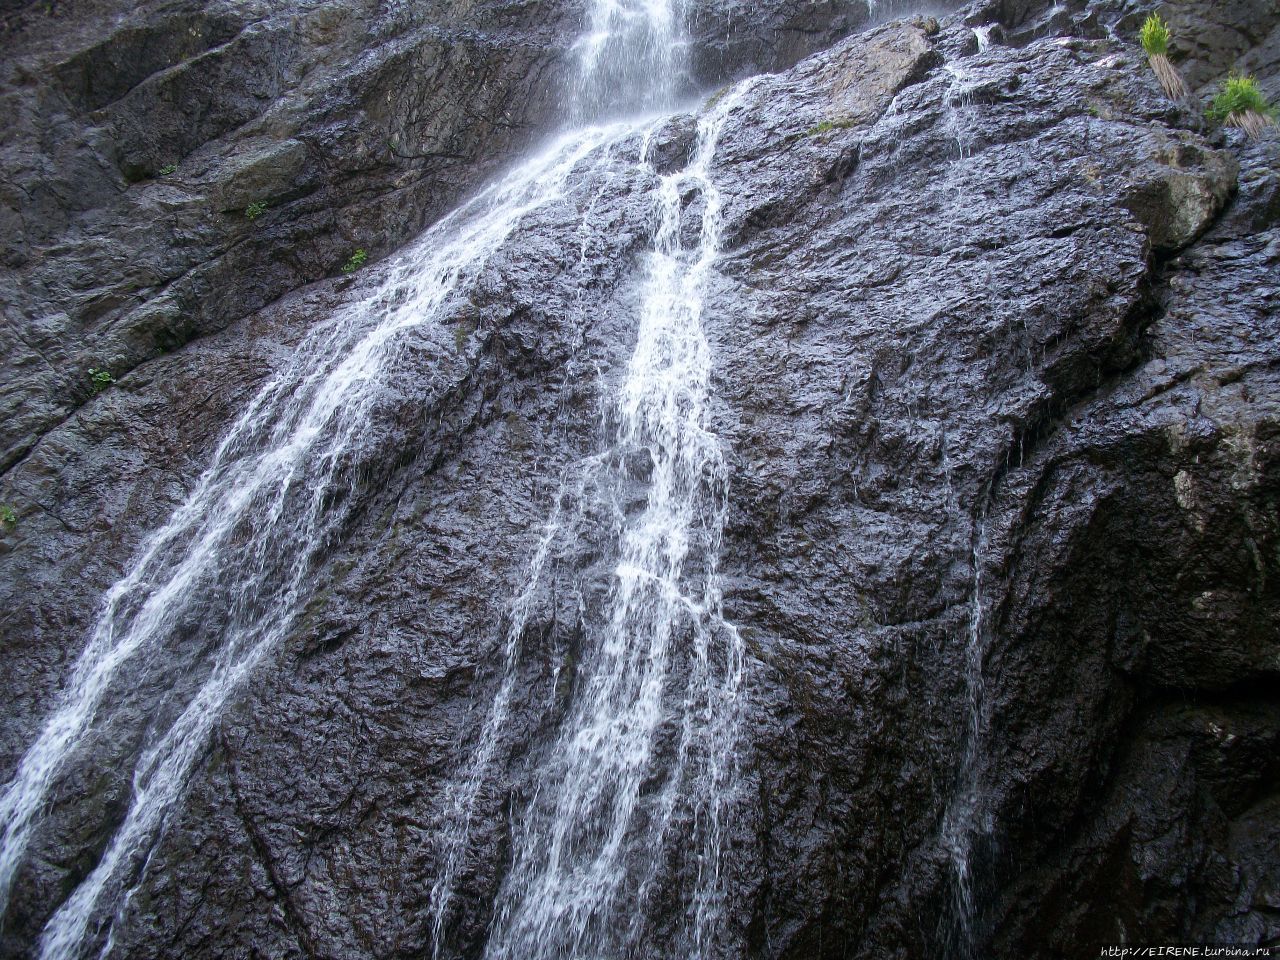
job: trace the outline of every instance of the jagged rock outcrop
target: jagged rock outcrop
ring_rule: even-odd
[[[1280,468],[1280,141],[1209,130],[1190,106],[1169,104],[1130,41],[1141,4],[1004,2],[897,22],[839,41],[863,16],[842,6],[707,7],[696,21],[703,84],[816,55],[747,89],[724,130],[713,171],[726,202],[724,241],[704,319],[715,363],[713,420],[733,470],[722,560],[726,614],[747,641],[749,690],[728,872],[727,956],[780,957],[1072,956],[1118,940],[1276,943],[1278,832]],[[71,13],[55,3],[8,13],[5,170],[4,393],[9,427],[0,496],[19,516],[0,541],[6,709],[0,746],[8,774],[78,651],[100,597],[145,536],[181,501],[229,420],[316,320],[374,289],[377,270],[327,281],[354,246],[389,253],[534,138],[560,88],[568,12],[536,5],[146,7],[123,18],[107,3]],[[635,165],[637,134],[524,225],[445,324],[426,330],[388,382],[389,414],[356,452],[351,517],[315,575],[303,617],[229,709],[112,934],[118,956],[424,956],[437,827],[495,681],[503,620],[566,466],[594,449],[599,404],[627,363],[654,171]],[[485,791],[450,938],[460,956],[476,956],[506,862],[511,810],[536,787],[535,753],[557,720],[574,654],[576,610],[608,585],[607,521],[556,557],[530,627],[500,773]],[[154,691],[141,686],[63,781],[13,895],[0,953],[27,956],[44,921],[101,852],[130,788],[119,762],[136,752]],[[1220,4],[1172,4],[1187,78],[1200,87],[1241,61],[1274,65],[1273,10],[1230,33]],[[686,163],[694,124],[681,116],[655,136],[662,170]],[[957,850],[968,862],[974,911],[958,908]],[[105,364],[121,383],[95,396],[84,371]],[[657,893],[655,924],[683,909]],[[980,51],[972,26],[992,26],[993,44]],[[242,209],[257,198],[272,204],[251,222]]]

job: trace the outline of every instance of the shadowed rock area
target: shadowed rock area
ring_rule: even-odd
[[[593,153],[556,201],[529,214],[439,323],[418,330],[386,373],[377,414],[342,471],[345,519],[308,574],[301,615],[224,711],[150,854],[99,907],[90,948],[110,957],[419,957],[431,955],[431,887],[443,867],[436,838],[500,678],[502,638],[542,529],[574,465],[600,449],[600,415],[631,357],[657,177],[689,162],[697,122],[730,81],[765,71],[731,108],[710,170],[724,201],[724,230],[702,318],[713,361],[709,426],[722,440],[730,477],[720,562],[725,613],[747,645],[746,690],[725,862],[725,918],[711,957],[1095,957],[1101,944],[1187,941],[1280,945],[1280,173],[1280,133],[1253,142],[1201,119],[1202,98],[1234,66],[1253,70],[1275,97],[1278,60],[1275,5],[1167,4],[1177,63],[1201,101],[1169,103],[1134,40],[1147,3],[996,0],[959,9],[833,3],[699,4],[689,12],[694,53],[688,110]],[[0,767],[11,776],[83,646],[105,592],[194,485],[227,426],[314,327],[375,291],[415,236],[549,132],[568,74],[580,8],[530,3],[55,3],[0,5],[5,139],[0,149],[0,404],[5,412],[0,501],[15,511],[1,535]],[[477,808],[443,956],[481,957],[510,854],[514,818],[539,788],[539,757],[567,712],[586,616],[611,588],[616,518],[603,509],[549,556],[524,632],[515,698]],[[129,667],[90,739],[62,772],[18,874],[0,935],[0,955],[37,957],[39,932],[97,861],[128,808],[133,762],[223,612],[212,607],[175,642],[171,670]],[[688,906],[663,888],[650,892],[640,958],[657,960]],[[349,277],[339,269],[357,247],[378,261]],[[615,464],[643,498],[646,464]],[[702,199],[690,194],[682,225],[697,229]],[[88,369],[108,369],[117,382],[96,393]]]

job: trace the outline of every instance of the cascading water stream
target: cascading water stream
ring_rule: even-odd
[[[620,528],[610,602],[589,633],[570,706],[545,760],[544,785],[516,823],[515,858],[497,904],[487,956],[526,960],[608,953],[611,943],[620,953],[641,934],[637,910],[622,910],[623,901],[643,901],[677,828],[689,860],[682,956],[705,956],[718,914],[721,827],[732,772],[743,653],[740,638],[722,618],[716,564],[728,480],[718,441],[705,427],[710,355],[700,326],[704,285],[719,244],[720,202],[709,173],[716,139],[734,100],[730,97],[700,123],[697,148],[687,170],[658,179],[657,229],[648,263],[636,350],[610,415],[611,443],[566,480],[509,618],[501,680],[466,774],[455,790],[433,902],[437,953],[481,784],[499,758],[500,732],[513,700],[522,638],[551,547],[576,527],[563,519],[593,497],[616,497],[636,456],[649,458],[645,507]],[[162,692],[131,769],[131,795],[98,861],[50,918],[39,939],[45,960],[77,959],[105,936],[108,953],[118,919],[226,704],[262,659],[289,633],[317,559],[339,536],[354,501],[362,439],[378,414],[393,366],[413,363],[408,342],[438,344],[430,334],[528,213],[556,201],[585,157],[632,132],[632,123],[569,132],[433,227],[389,269],[381,285],[311,333],[232,425],[192,490],[107,594],[98,621],[55,706],[0,798],[0,915],[33,836],[48,825],[47,810],[62,775],[92,754],[95,738],[132,719],[117,707],[140,678]],[[680,10],[668,1],[601,0],[593,5],[567,119],[578,124],[611,114],[668,108],[686,80]],[[683,245],[681,228],[691,194],[701,199],[696,244]],[[660,749],[660,728],[675,723],[680,731],[674,752]]]
[[[943,65],[944,71],[951,77],[951,81],[944,95],[947,125],[956,146],[957,154],[956,162],[962,163],[970,157],[970,145],[965,116],[972,103],[972,92],[966,85],[965,69],[959,63],[949,62]]]
[[[943,817],[940,841],[951,863],[951,910],[941,926],[950,925],[942,934],[950,955],[965,960],[973,956],[978,905],[975,898],[972,858],[975,837],[982,828],[983,809],[979,771],[985,704],[984,668],[986,633],[982,567],[986,546],[986,519],[980,516],[975,520],[971,550],[972,583],[963,658],[966,724],[962,734],[955,784]],[[950,81],[943,94],[946,132],[955,145],[956,155],[948,166],[947,175],[961,196],[968,194],[965,167],[974,162],[969,113],[973,108],[973,90],[968,70],[961,63],[949,62],[942,66]],[[989,28],[974,29],[979,54],[989,44]],[[964,513],[961,504],[951,501],[951,509],[956,516]],[[948,474],[948,494],[952,493]]]
[[[955,955],[962,958],[972,957],[974,949],[974,930],[977,908],[973,886],[972,857],[975,834],[980,830],[990,830],[984,823],[979,766],[985,704],[984,662],[986,649],[986,612],[983,589],[982,565],[987,543],[985,517],[977,521],[972,550],[972,583],[964,655],[964,673],[966,700],[966,719],[956,786],[943,818],[942,843],[951,861],[953,886],[953,930],[951,934]]]
[[[586,30],[572,46],[578,57],[578,69],[571,92],[567,120],[576,124],[596,121],[618,111],[633,116],[665,112],[672,108],[675,98],[688,86],[687,41],[683,32],[684,0],[591,0]]]
[[[151,537],[127,574],[111,588],[89,641],[73,669],[58,703],[0,797],[0,907],[4,906],[30,839],[65,765],[88,746],[119,688],[124,666],[153,677],[176,667],[170,656],[202,639],[209,652],[183,669],[199,672],[194,695],[175,706],[172,723],[151,733],[132,770],[132,794],[125,815],[94,868],[50,919],[41,937],[41,957],[55,960],[80,956],[108,885],[126,885],[137,876],[221,709],[268,650],[287,633],[304,592],[312,561],[334,537],[347,513],[348,465],[375,413],[386,372],[408,336],[439,319],[528,213],[555,200],[582,159],[624,129],[596,127],[565,136],[432,228],[398,263],[368,298],[345,309],[301,346],[290,363],[271,379],[232,426],[192,491],[166,524]]]
[[[744,656],[740,637],[723,619],[716,566],[728,481],[718,439],[705,429],[711,359],[701,324],[705,282],[719,245],[721,201],[710,175],[716,140],[738,96],[732,93],[700,121],[694,155],[685,170],[661,178],[656,192],[657,222],[643,290],[635,351],[607,416],[606,448],[568,470],[508,620],[498,687],[440,833],[440,870],[432,887],[434,951],[438,958],[446,952],[450,911],[469,845],[477,800],[502,755],[503,737],[516,692],[524,638],[553,549],[591,524],[587,516],[603,504],[623,502],[638,458],[645,464],[647,489],[643,509],[621,519],[608,602],[579,625],[584,639],[569,705],[535,774],[539,786],[513,823],[512,866],[499,892],[484,956],[496,960],[533,960],[631,955],[645,938],[645,900],[677,841],[692,864],[685,889],[689,911],[662,952],[672,956],[705,957],[715,935],[719,910],[722,812],[730,797]],[[682,43],[671,7],[650,2],[625,13],[617,3],[597,3],[590,31],[582,40],[581,103],[619,79],[650,84],[631,99],[644,106],[669,104]],[[696,244],[686,250],[682,225],[701,201]],[[680,729],[674,749],[662,750],[662,733],[673,723]]]
[[[537,777],[543,785],[517,822],[512,868],[499,895],[486,957],[496,960],[548,960],[565,957],[627,955],[642,932],[633,920],[656,873],[680,804],[687,805],[694,827],[697,865],[684,956],[704,957],[715,922],[725,777],[732,762],[734,718],[743,667],[742,641],[722,617],[715,565],[728,480],[718,441],[705,427],[710,360],[700,321],[706,275],[719,247],[720,200],[708,173],[716,139],[735,98],[730,97],[700,123],[698,145],[688,169],[663,178],[658,193],[659,217],[642,304],[637,344],[613,412],[615,436],[606,464],[625,464],[638,455],[648,458],[649,486],[644,508],[628,520],[621,536],[611,596],[598,624],[590,624],[572,706]],[[685,200],[695,191],[703,202],[697,246],[686,251],[680,241]],[[660,727],[675,718],[680,722],[679,742],[670,756],[659,755]],[[646,804],[642,785],[652,778],[665,784]],[[609,486],[609,478],[596,473],[594,484]]]

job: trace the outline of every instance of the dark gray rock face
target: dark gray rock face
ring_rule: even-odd
[[[1141,4],[1001,2],[846,35],[866,18],[862,5],[707,5],[695,13],[697,79],[709,86],[820,53],[749,87],[727,121],[713,171],[725,199],[725,232],[703,319],[715,362],[713,418],[732,470],[722,559],[726,613],[748,643],[748,692],[727,867],[724,957],[1090,956],[1112,941],[1276,943],[1280,814],[1280,280],[1280,141],[1208,131],[1190,108],[1167,103],[1130,38]],[[539,136],[554,113],[577,11],[541,5],[220,5],[54,6],[7,12],[2,167],[5,455],[0,497],[18,516],[0,539],[4,774],[10,774],[81,646],[103,592],[190,488],[227,424],[314,323],[371,290],[378,270],[327,281],[356,246],[387,254]],[[389,379],[387,413],[356,455],[349,520],[314,572],[303,616],[224,713],[132,896],[103,906],[119,957],[422,957],[430,952],[430,889],[441,868],[435,837],[497,681],[504,622],[565,470],[599,445],[598,411],[628,362],[656,173],[635,163],[639,134],[615,147],[496,253],[471,294]],[[478,957],[508,855],[512,814],[537,786],[537,754],[559,717],[579,609],[609,577],[605,523],[554,558],[527,631],[517,700],[478,813],[447,954]],[[93,865],[123,815],[152,691],[142,686],[63,777],[14,887],[0,954],[30,957],[43,923]],[[1222,4],[1173,4],[1187,78],[1203,87],[1240,61],[1275,64],[1268,7],[1232,34]],[[695,122],[679,116],[656,130],[652,150],[659,172],[687,163]],[[663,894],[643,957],[663,957],[662,922],[685,908]],[[108,367],[121,382],[95,396],[88,367]],[[972,24],[1004,40],[978,52]]]
[[[748,631],[759,657],[758,804],[745,815],[761,852],[748,877],[761,899],[741,920],[764,955],[931,955],[955,933],[933,925],[947,910],[948,867],[938,851],[954,757],[963,756],[967,707],[979,711],[972,854],[980,909],[971,922],[981,955],[1071,955],[1085,945],[1163,937],[1263,941],[1277,936],[1265,902],[1273,835],[1275,699],[1263,692],[1276,670],[1277,599],[1268,586],[1274,545],[1274,336],[1275,314],[1274,143],[1246,152],[1243,191],[1208,237],[1172,262],[1163,259],[1211,227],[1235,188],[1237,157],[1177,128],[1176,116],[1106,43],[1047,39],[971,56],[908,87],[873,127],[804,135],[847,105],[810,94],[813,114],[756,116],[723,153],[735,175],[738,246],[726,259],[720,340],[726,431],[740,455],[729,556],[731,616]],[[967,705],[965,648],[977,643],[984,695]],[[766,92],[833,76],[833,63],[801,66]],[[1225,770],[1250,768],[1245,789]]]

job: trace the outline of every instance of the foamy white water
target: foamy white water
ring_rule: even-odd
[[[572,706],[538,774],[540,789],[517,823],[512,867],[500,892],[486,958],[504,960],[627,955],[645,933],[638,917],[647,888],[661,871],[678,805],[686,808],[680,824],[694,823],[696,835],[678,838],[693,849],[698,866],[689,897],[683,944],[668,944],[672,956],[704,957],[718,920],[722,809],[728,800],[743,663],[742,640],[723,619],[716,566],[727,478],[719,441],[706,427],[711,355],[700,323],[707,275],[718,251],[721,207],[709,170],[717,137],[737,98],[728,96],[712,114],[701,119],[696,154],[687,169],[663,178],[657,194],[659,221],[648,268],[636,347],[616,401],[613,464],[641,451],[651,460],[645,508],[625,523],[607,609],[598,625],[589,625]],[[683,201],[694,190],[702,196],[698,246],[685,250],[680,242]],[[678,721],[680,742],[669,756],[659,750],[660,726]],[[664,782],[656,796],[642,800],[642,784],[655,779]]]
[[[410,329],[437,321],[528,213],[559,198],[574,167],[621,128],[595,127],[563,137],[434,227],[390,268],[383,283],[310,336],[287,365],[268,382],[231,427],[194,489],[108,594],[90,640],[77,661],[57,705],[0,796],[0,909],[5,905],[17,870],[61,769],[75,750],[87,741],[124,663],[146,675],[183,668],[200,671],[197,689],[170,724],[151,735],[134,767],[129,808],[95,868],[51,918],[41,937],[41,956],[50,960],[79,957],[104,894],[135,875],[184,785],[222,706],[291,626],[314,555],[330,541],[345,515],[346,497],[332,498],[345,482],[341,474],[344,457],[357,448],[381,386],[380,377]],[[193,665],[173,663],[167,654],[194,622],[205,624],[211,616],[210,654]]]

